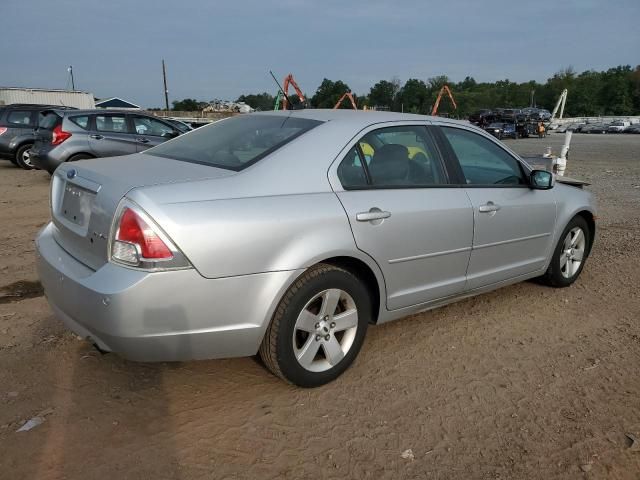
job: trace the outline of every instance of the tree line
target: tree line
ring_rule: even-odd
[[[424,114],[429,114],[441,87],[446,84],[451,88],[458,107],[455,112],[448,98],[444,96],[438,113],[448,113],[456,117],[465,118],[473,112],[483,108],[520,108],[530,106],[552,109],[564,88],[569,90],[564,116],[632,115],[640,113],[640,64],[634,68],[624,65],[601,71],[588,70],[578,74],[572,67],[561,70],[543,83],[533,81],[518,83],[507,79],[494,82],[477,82],[471,75],[459,82],[453,82],[445,75],[422,79],[410,78],[403,83],[397,78],[379,81],[372,86],[367,94],[359,95],[352,91],[360,110],[365,106],[385,110]],[[344,93],[351,91],[349,85],[340,80],[332,80],[325,78],[315,92],[307,100],[310,107],[319,108],[332,108]],[[275,101],[274,96],[266,91],[262,93],[241,95],[236,101],[244,102],[258,110],[273,110]],[[186,98],[190,106],[195,106],[201,102]],[[293,104],[300,102],[296,95],[289,97]],[[344,102],[340,108],[351,108],[348,102]],[[184,106],[178,102],[174,102],[174,109]]]

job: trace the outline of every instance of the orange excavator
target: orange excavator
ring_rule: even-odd
[[[350,92],[345,92],[338,101],[333,108],[334,109],[338,109],[342,103],[345,99],[349,99],[351,105],[354,110],[357,110],[357,107],[355,99],[352,93]]]
[[[281,105],[282,110],[287,110],[289,106],[288,103],[288,91],[290,86],[292,86],[296,93],[300,101],[300,103],[304,105],[306,102],[306,98],[291,73],[286,76],[284,80],[282,89],[278,91],[274,107],[274,110],[279,110]]]
[[[458,108],[451,91],[448,86],[449,85],[444,85],[440,90],[437,97],[436,101],[433,107],[431,112],[431,116],[436,116],[443,95],[446,93],[450,99],[454,110]]]

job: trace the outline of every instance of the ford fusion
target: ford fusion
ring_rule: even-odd
[[[535,170],[495,138],[470,124],[442,118],[393,113],[332,110],[305,110],[239,115],[196,130],[136,155],[61,164],[54,174],[51,189],[51,220],[36,239],[39,274],[52,310],[73,331],[102,349],[139,361],[171,361],[260,355],[270,372],[296,385],[314,387],[335,379],[351,365],[362,346],[368,326],[383,323],[534,277],[553,287],[567,287],[579,278],[595,236],[595,201],[582,182],[557,178],[548,171]]]

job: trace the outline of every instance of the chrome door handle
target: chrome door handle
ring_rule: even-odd
[[[387,211],[383,211],[379,209],[374,207],[367,212],[361,212],[356,214],[356,220],[362,222],[367,222],[371,221],[382,220],[390,217],[391,213]]]
[[[148,139],[139,137],[139,138],[135,139],[138,141],[142,143],[149,143],[149,140]]]
[[[486,205],[481,205],[479,208],[479,212],[485,213],[496,212],[502,208],[498,205],[490,201],[485,204]]]
[[[94,139],[98,139],[98,140],[103,138],[103,136],[98,134],[93,134],[89,136]]]

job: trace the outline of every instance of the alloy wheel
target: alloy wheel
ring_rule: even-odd
[[[316,372],[322,372],[330,369],[337,365],[348,353],[354,342],[358,325],[358,312],[353,298],[344,290],[336,289],[328,289],[317,294],[308,302],[297,317],[293,331],[293,347],[295,356],[300,366],[309,371]]]
[[[584,231],[579,227],[575,227],[566,234],[563,245],[563,250],[560,255],[560,270],[563,277],[570,278],[574,276],[578,271],[583,261],[586,245],[586,239]]]

